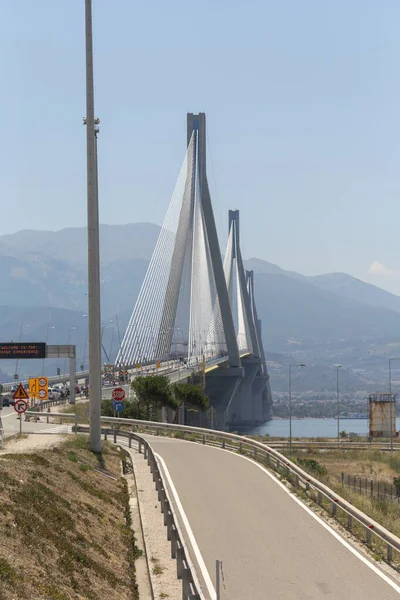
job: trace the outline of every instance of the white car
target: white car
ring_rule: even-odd
[[[48,396],[49,400],[57,400],[59,397],[60,393],[58,389],[56,388],[49,388],[48,391]]]

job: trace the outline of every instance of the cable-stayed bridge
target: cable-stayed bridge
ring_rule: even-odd
[[[171,360],[185,362],[182,377],[187,378],[189,370],[193,380],[201,371],[205,377],[205,391],[216,414],[216,425],[219,429],[262,423],[268,418],[271,402],[271,395],[261,336],[261,326],[256,310],[253,273],[244,269],[240,247],[238,211],[229,211],[229,234],[224,260],[222,260],[206,173],[206,118],[204,113],[195,114],[189,113],[187,117],[187,149],[174,191],[143,283],[116,359],[116,366],[130,369],[139,364],[148,364]]]

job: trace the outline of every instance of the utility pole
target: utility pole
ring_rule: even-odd
[[[101,453],[102,449],[101,440],[101,344],[100,285],[99,223],[96,151],[94,105],[93,45],[92,34],[92,0],[85,0],[86,74],[86,123],[87,145],[87,217],[88,239],[88,327],[90,403],[90,450],[96,453]]]

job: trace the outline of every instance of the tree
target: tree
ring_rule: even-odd
[[[141,407],[137,401],[124,400],[123,406],[123,410],[119,412],[117,416],[121,418],[137,419],[144,420],[146,417],[145,411],[143,407]],[[115,413],[112,403],[112,399],[103,399],[101,406],[101,414],[104,416],[108,416],[113,417]]]
[[[135,393],[137,398],[139,407],[144,409],[147,421],[151,416],[155,416],[158,410],[165,406],[175,410],[177,407],[177,401],[172,393],[170,381],[168,377],[164,375],[151,375],[143,377],[136,377],[132,383],[131,386]]]
[[[185,403],[190,405],[199,409],[203,412],[209,407],[209,400],[200,386],[188,383],[177,383],[172,386],[173,392],[180,406]]]

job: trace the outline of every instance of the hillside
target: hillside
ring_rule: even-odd
[[[387,357],[395,352],[400,335],[400,298],[346,274],[336,273],[310,277],[291,271],[257,258],[246,260],[246,268],[255,270],[255,290],[259,316],[262,320],[264,345],[267,351],[293,354],[294,358],[325,365],[345,361],[347,365],[378,375],[387,362]],[[26,231],[0,237],[0,339],[18,339],[23,321],[23,340],[45,339],[49,327],[49,343],[76,343],[78,348],[78,364],[87,363],[86,341],[87,311],[86,228],[71,228],[55,232]],[[102,304],[104,361],[114,358],[140,289],[160,228],[147,222],[117,226],[101,225],[101,298]],[[45,372],[52,374],[65,365],[61,362],[46,365]],[[15,366],[2,362],[0,370],[13,374]],[[20,372],[30,373],[34,364],[19,364]],[[371,361],[371,352],[376,358]]]
[[[137,600],[134,564],[134,537],[126,517],[129,504],[126,482],[120,477],[121,459],[116,447],[105,443],[101,464],[96,456],[87,449],[87,436],[72,436],[55,451],[43,450],[30,454],[0,454],[0,526],[2,533],[0,544],[0,599],[7,600],[17,598],[65,600],[74,597],[95,600]]]

